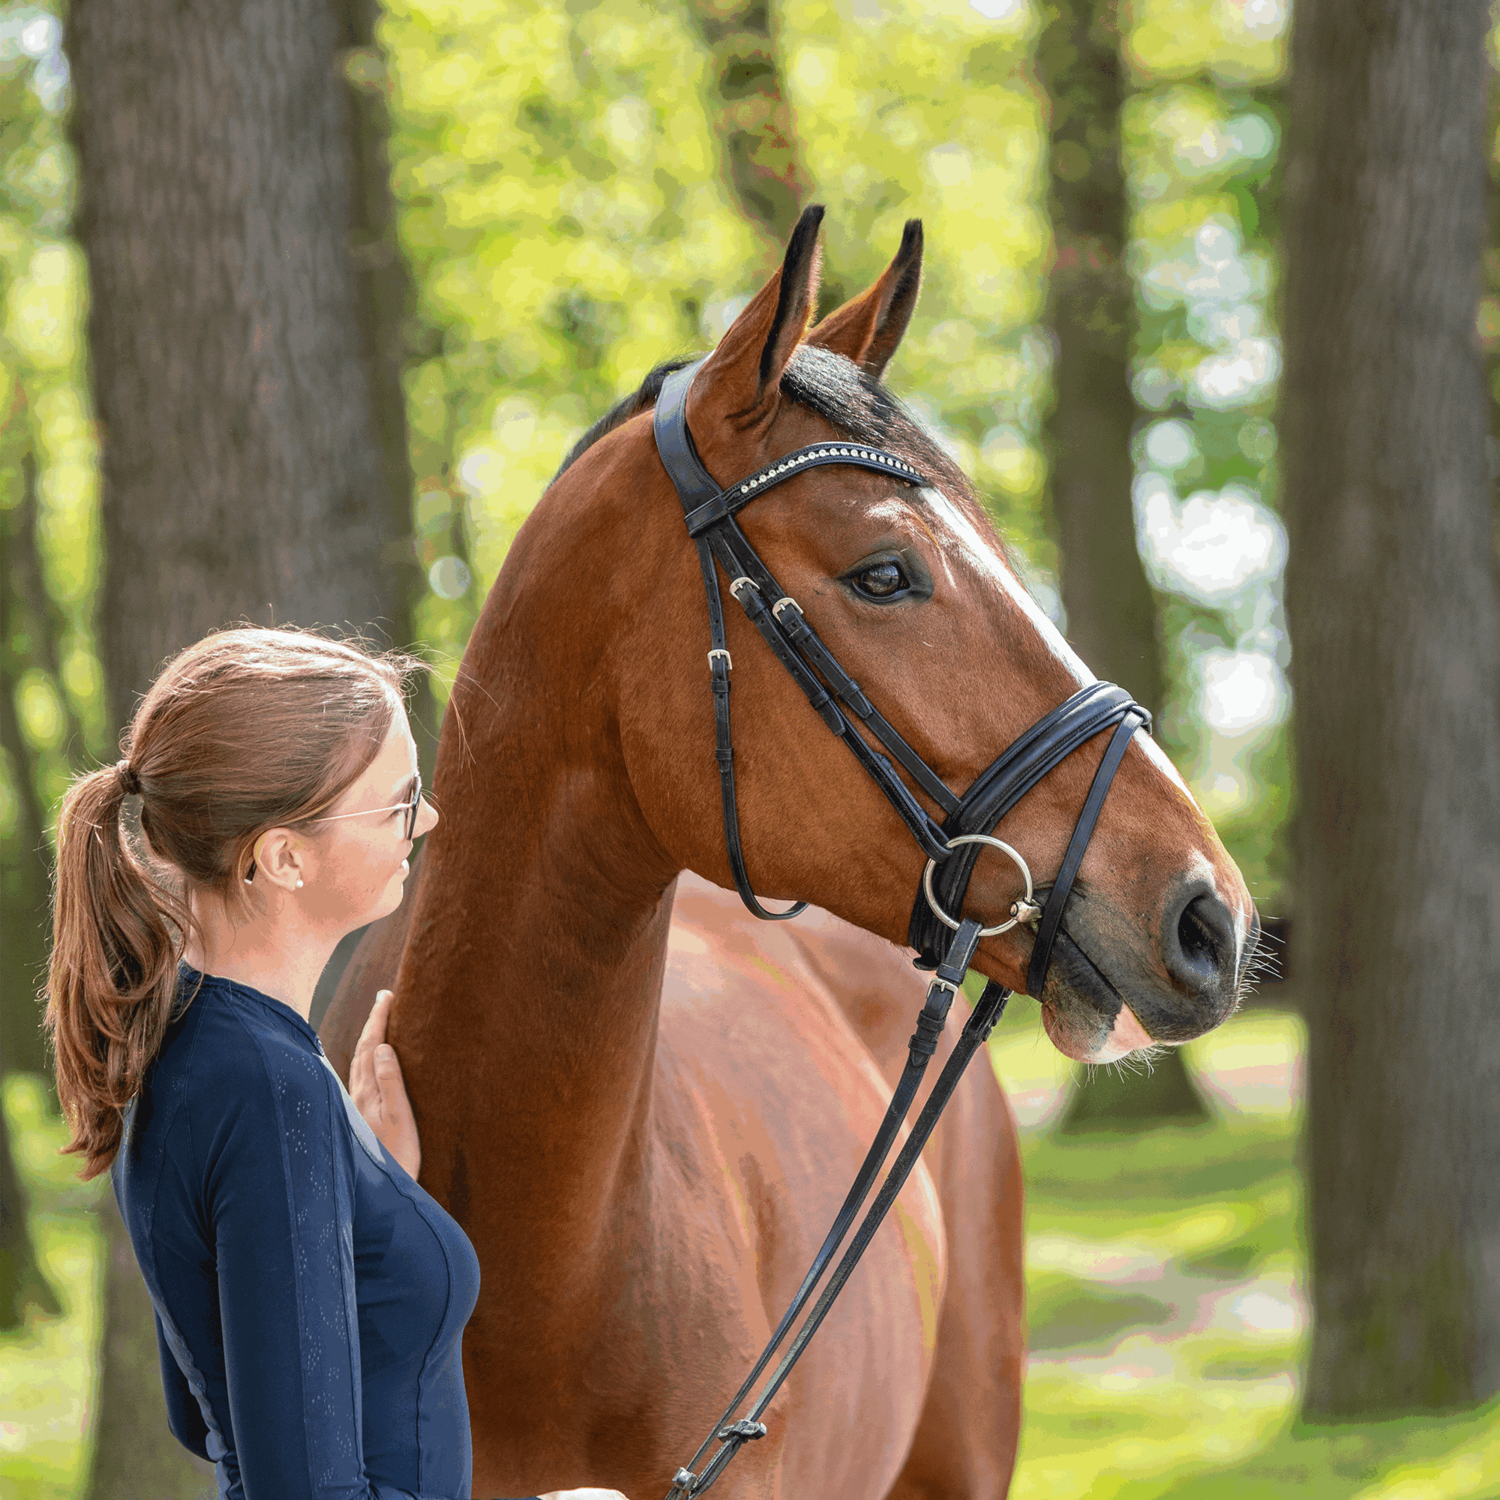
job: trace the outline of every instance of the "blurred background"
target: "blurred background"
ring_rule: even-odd
[[[418,708],[428,765],[450,680],[510,541],[573,441],[662,358],[710,347],[774,267],[800,206],[825,203],[825,311],[878,276],[912,216],[927,230],[924,297],[889,381],[971,474],[1039,600],[1094,668],[1155,710],[1158,734],[1244,871],[1271,936],[1266,983],[1222,1030],[1142,1071],[1073,1076],[1020,1001],[993,1046],[1026,1140],[1032,1350],[1017,1497],[1500,1497],[1500,1056],[1500,636],[1493,485],[1500,463],[1500,216],[1495,221],[1497,16],[1476,0],[1433,9],[1402,0],[1046,0],[608,0],[247,0],[230,14],[148,0],[79,0],[0,5],[0,829],[3,845],[0,1485],[9,1497],[203,1495],[212,1485],[165,1433],[148,1308],[106,1192],[74,1181],[37,1028],[53,810],[72,773],[115,757],[118,730],[167,653],[234,618],[353,628],[427,653],[438,669]]]

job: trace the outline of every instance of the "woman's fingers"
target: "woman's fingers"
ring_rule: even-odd
[[[350,1068],[350,1097],[385,1148],[414,1179],[419,1173],[421,1156],[419,1135],[406,1091],[401,1067],[395,1049],[384,1041],[394,992],[380,990],[355,1049]]]
[[[582,1488],[549,1492],[540,1496],[538,1500],[627,1500],[620,1492],[612,1489],[586,1487]]]
[[[393,994],[391,990],[380,990],[357,1043],[350,1065],[350,1095],[361,1112],[374,1128],[383,1110],[380,1079],[375,1066],[377,1048],[383,1046]],[[396,1077],[400,1078],[398,1065]]]
[[[374,1073],[381,1095],[383,1104],[396,1090],[405,1095],[404,1081],[399,1061],[393,1047],[383,1042],[374,1049]]]

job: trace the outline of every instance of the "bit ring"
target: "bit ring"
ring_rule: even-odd
[[[1019,868],[1025,880],[1025,896],[1012,904],[1012,918],[995,926],[981,928],[979,936],[984,937],[1001,934],[1026,921],[1034,920],[1040,913],[1040,908],[1033,900],[1033,880],[1026,861],[1011,845],[990,835],[960,835],[948,840],[947,847],[951,850],[960,845],[977,843],[995,847],[1008,856]],[[925,896],[935,916],[951,930],[957,931],[960,924],[941,909],[934,896],[932,881],[937,862],[929,858],[923,877],[922,885]]]

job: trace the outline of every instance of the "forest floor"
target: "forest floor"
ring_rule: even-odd
[[[1188,1049],[1197,1078],[1214,1100],[1215,1118],[1200,1125],[1066,1137],[1052,1132],[1073,1068],[1050,1047],[1028,1001],[1019,998],[995,1035],[991,1056],[1021,1121],[1027,1169],[1028,1282],[1031,1344],[1021,1456],[1011,1500],[1471,1500],[1500,1498],[1500,1401],[1453,1415],[1331,1427],[1306,1427],[1295,1419],[1307,1333],[1306,1270],[1298,1167],[1302,1050],[1301,1024],[1290,1012],[1251,1010]],[[40,1079],[7,1077],[4,1098],[39,1252],[64,1303],[64,1314],[0,1337],[0,1493],[8,1500],[71,1500],[82,1495],[100,1318],[101,1248],[91,1212],[102,1187],[75,1181],[72,1160],[55,1155],[62,1129],[46,1112]]]

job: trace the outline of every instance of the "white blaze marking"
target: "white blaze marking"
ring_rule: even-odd
[[[1149,758],[1182,792],[1196,808],[1196,801],[1177,769],[1153,738],[1148,735],[1140,735],[1136,740]]]
[[[1027,618],[1048,648],[1075,678],[1080,688],[1098,680],[1068,644],[1054,625],[1008,568],[993,544],[985,541],[967,516],[940,491],[930,485],[918,491],[934,516],[945,523],[960,550],[980,573],[998,586]]]

